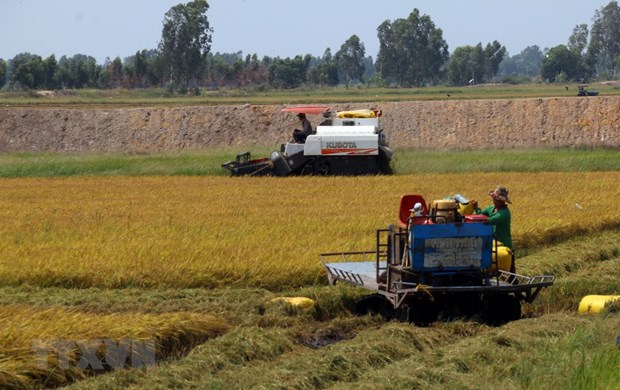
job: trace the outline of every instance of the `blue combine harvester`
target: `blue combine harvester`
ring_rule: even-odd
[[[521,318],[521,301],[532,303],[542,288],[553,285],[554,276],[546,275],[531,277],[510,272],[511,253],[493,238],[493,227],[478,216],[461,215],[457,201],[435,201],[428,206],[421,195],[406,195],[401,198],[399,217],[399,225],[377,230],[375,250],[366,252],[341,252],[320,254],[331,285],[343,281],[375,292],[357,302],[357,314],[376,313],[388,318],[396,318],[424,326],[442,318],[476,317],[493,326]]]

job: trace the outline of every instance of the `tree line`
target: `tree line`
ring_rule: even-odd
[[[195,0],[174,6],[165,14],[160,42],[156,49],[144,49],[122,60],[118,56],[99,65],[93,57],[81,54],[56,59],[55,54],[45,58],[35,54],[22,53],[7,61],[0,59],[0,88],[6,90],[82,88],[140,88],[163,87],[172,92],[199,92],[199,88],[296,88],[304,85],[325,86],[364,84],[382,86],[418,87],[441,84],[455,86],[493,82],[519,83],[536,79],[549,82],[583,81],[617,78],[620,68],[620,8],[615,0],[595,12],[591,26],[580,24],[575,27],[566,44],[542,50],[534,45],[511,57],[499,42],[458,47],[450,54],[442,32],[428,15],[421,15],[417,8],[406,18],[383,22],[377,29],[379,50],[376,61],[366,55],[363,43],[356,34],[346,40],[334,55],[328,47],[322,56],[302,55],[284,58],[235,53],[211,53],[212,30],[207,16],[209,7],[207,0]]]

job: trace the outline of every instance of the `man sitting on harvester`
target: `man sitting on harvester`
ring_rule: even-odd
[[[303,129],[295,129],[293,132],[293,138],[295,143],[305,143],[308,136],[313,134],[313,129],[311,124],[306,117],[305,113],[298,113],[297,116],[299,118],[302,128]]]

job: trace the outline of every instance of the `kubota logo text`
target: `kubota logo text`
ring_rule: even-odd
[[[353,149],[357,148],[357,146],[355,142],[326,142],[326,148],[333,149]]]

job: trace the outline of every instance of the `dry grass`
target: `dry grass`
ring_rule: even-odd
[[[0,283],[7,285],[31,284],[41,286],[88,287],[195,287],[250,286],[277,289],[315,284],[324,280],[318,254],[322,252],[373,249],[374,229],[395,223],[400,195],[407,193],[422,193],[428,201],[459,192],[486,204],[489,200],[486,192],[500,183],[511,189],[514,241],[517,249],[530,248],[619,225],[620,213],[613,203],[620,198],[620,172],[540,173],[414,175],[386,177],[346,178],[256,178],[188,177],[21,179],[0,180],[0,218],[6,222],[0,228]]]
[[[40,308],[11,305],[2,307],[3,316],[0,320],[0,333],[3,341],[0,350],[0,388],[33,388],[41,386],[54,387],[112,369],[105,360],[106,355],[105,340],[118,344],[127,343],[129,350],[126,361],[116,363],[122,367],[135,366],[134,354],[143,364],[148,363],[147,354],[157,361],[170,356],[182,356],[196,345],[226,332],[229,326],[213,316],[189,313],[146,314],[142,313],[96,314],[63,308]],[[82,370],[77,368],[85,350],[96,350],[96,356],[108,365],[101,370],[91,365]],[[77,342],[87,346],[80,347]]]
[[[283,329],[246,328],[209,341],[198,347],[186,358],[174,364],[161,365],[148,374],[120,372],[114,378],[107,376],[76,384],[76,388],[90,389],[119,387],[136,389],[149,388],[192,388],[207,385],[211,388],[254,388],[287,389],[329,388],[340,389],[394,389],[409,388],[442,389],[448,388],[473,389],[496,387],[516,389],[565,388],[587,389],[594,388],[613,389],[619,382],[611,371],[601,372],[604,368],[614,367],[620,357],[620,353],[611,342],[620,323],[619,316],[595,317],[581,317],[557,312],[544,317],[513,322],[499,328],[463,322],[439,323],[429,328],[417,328],[407,324],[391,322],[376,327],[369,323],[352,338],[317,349],[304,347],[296,343],[290,331]],[[346,325],[345,321],[338,321],[338,325]]]

